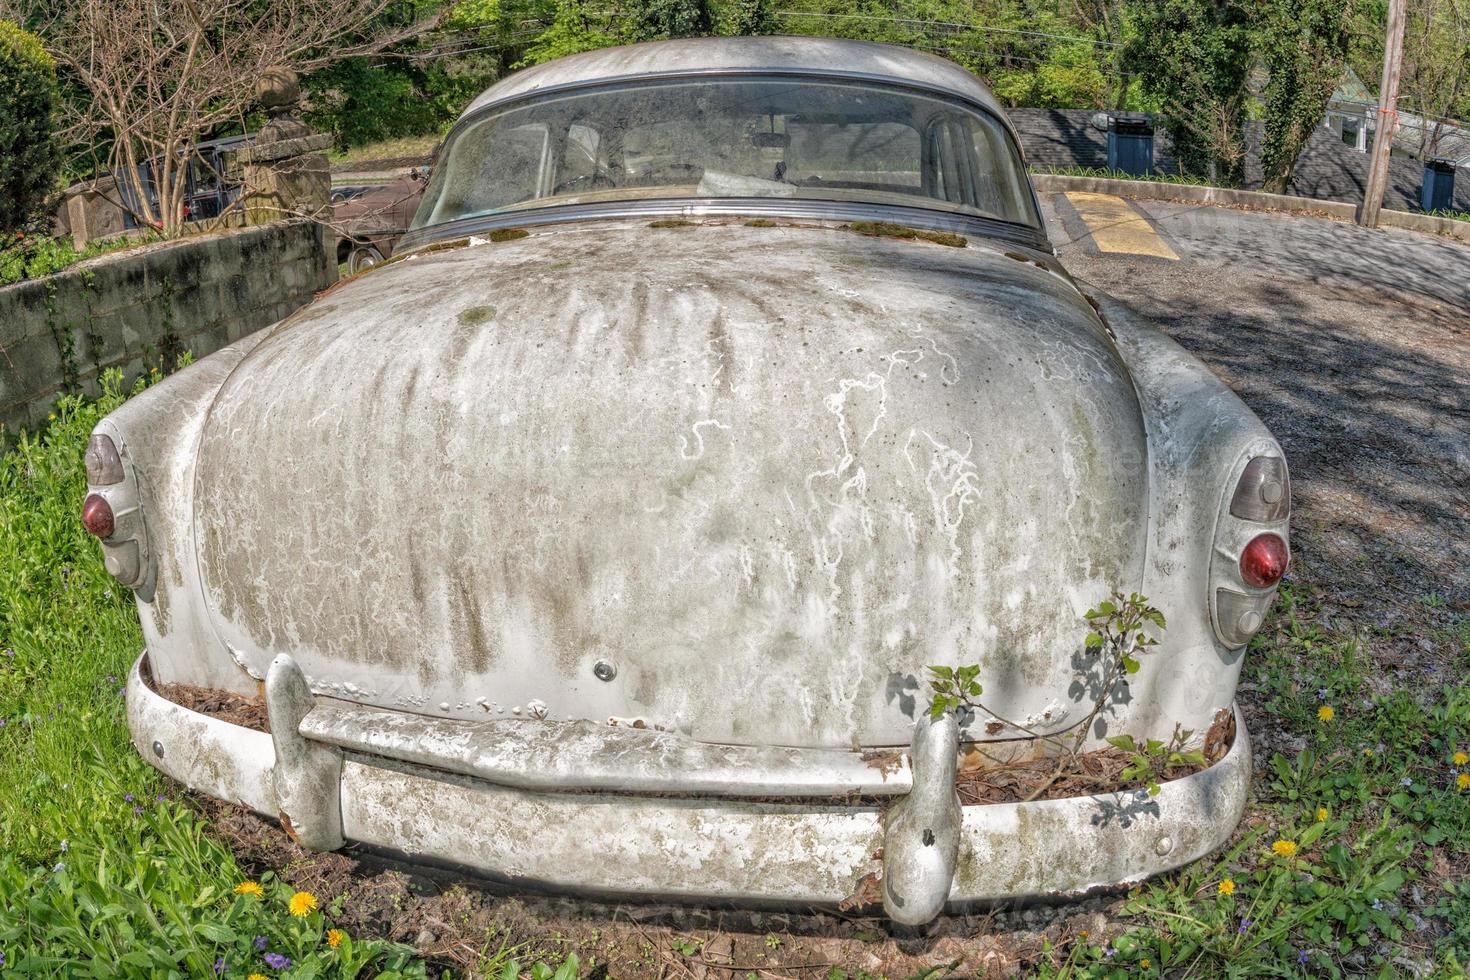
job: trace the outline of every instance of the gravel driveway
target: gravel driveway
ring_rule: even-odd
[[[1293,477],[1295,561],[1299,575],[1309,570],[1322,586],[1358,603],[1431,604],[1470,613],[1470,245],[1408,233],[1367,230],[1339,221],[1166,202],[1133,203],[1180,256],[1180,262],[1099,252],[1062,194],[1043,200],[1052,237],[1069,269],[1151,316],[1230,385],[1272,429],[1286,450]]]

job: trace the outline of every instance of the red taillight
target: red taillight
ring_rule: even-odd
[[[115,527],[113,511],[107,500],[100,495],[95,493],[89,495],[85,500],[82,511],[82,521],[87,531],[98,538],[105,539],[112,535]]]
[[[1288,562],[1288,550],[1285,541],[1276,534],[1266,533],[1256,537],[1248,543],[1241,554],[1240,567],[1243,580],[1249,585],[1258,588],[1267,588],[1276,585],[1285,573]]]

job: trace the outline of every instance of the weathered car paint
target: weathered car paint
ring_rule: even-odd
[[[278,651],[291,651],[320,692],[376,706],[458,717],[639,718],[711,741],[794,745],[907,744],[925,664],[981,663],[1001,715],[1042,730],[1071,723],[1080,614],[1115,589],[1140,585],[1147,521],[1147,444],[1131,379],[1090,307],[1064,279],[981,245],[960,249],[821,228],[747,228],[735,223],[672,229],[614,223],[540,231],[519,241],[427,253],[351,282],[260,344],[220,388],[198,448],[194,533],[212,626],[235,660],[258,679]],[[612,683],[592,676],[599,659],[617,666]],[[289,480],[262,460],[291,460]]]

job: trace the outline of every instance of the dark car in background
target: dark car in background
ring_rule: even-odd
[[[356,273],[377,264],[392,255],[395,246],[410,224],[424,192],[427,181],[427,170],[415,168],[387,184],[364,187],[360,185],[332,188],[333,226],[337,236],[337,262],[346,264],[349,273]]]

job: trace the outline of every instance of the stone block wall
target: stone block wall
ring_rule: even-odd
[[[102,371],[120,367],[129,381],[154,366],[170,368],[179,354],[189,350],[197,359],[287,316],[336,280],[337,263],[325,228],[309,222],[284,222],[203,235],[99,257],[43,279],[0,287],[0,424],[8,441],[20,428],[35,429],[62,393],[80,391],[96,394]]]

